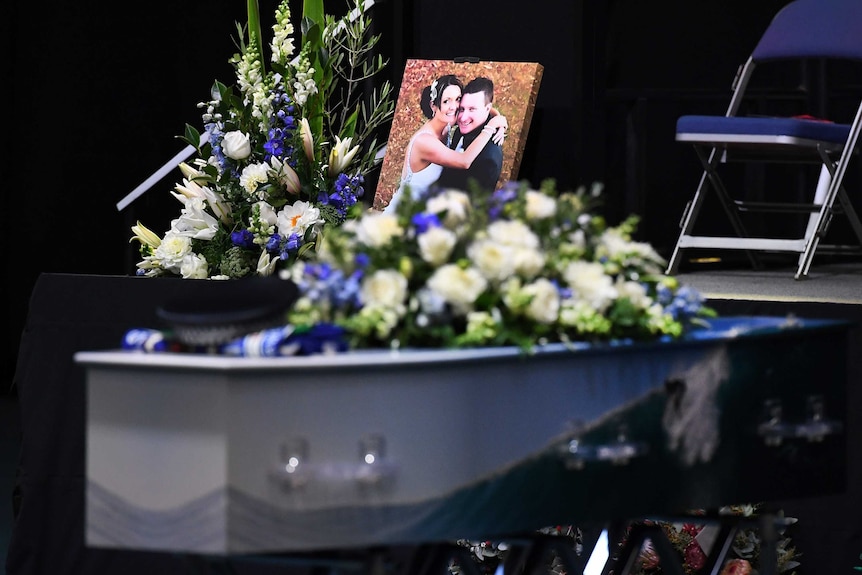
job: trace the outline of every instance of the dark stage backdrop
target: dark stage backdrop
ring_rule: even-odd
[[[120,214],[114,205],[184,146],[177,137],[187,123],[201,126],[197,103],[207,98],[213,80],[233,81],[228,60],[235,50],[236,22],[245,22],[244,0],[158,0],[123,11],[105,0],[80,3],[14,1],[2,5],[7,67],[5,122],[13,131],[4,138],[3,183],[7,204],[7,277],[11,342],[19,339],[32,286],[40,272],[133,274],[137,244],[129,244],[130,228],[137,219],[161,233],[179,210],[169,192],[178,178],[177,170]],[[698,175],[694,155],[673,143],[674,116],[692,92],[726,100],[732,75],[770,18],[787,0],[662,0],[654,2],[635,0],[536,0],[526,3],[509,0],[377,0],[373,24],[381,35],[380,53],[391,60],[387,75],[397,89],[407,58],[444,59],[467,56],[504,61],[540,62],[545,70],[519,176],[535,184],[554,177],[562,190],[597,181],[606,182],[606,210],[613,223],[634,212],[643,215],[642,238],[665,250],[685,200]],[[18,350],[16,345],[7,348],[5,370],[10,382]],[[326,1],[327,12],[344,13],[347,1]],[[260,0],[262,15],[270,19],[277,1]],[[301,0],[291,4],[295,23],[301,13]]]
[[[105,0],[78,2],[12,0],[3,3],[0,23],[5,59],[2,176],[4,196],[6,275],[4,294],[9,302],[8,331],[13,345],[7,347],[4,363],[6,381],[11,383],[30,296],[37,277],[43,272],[116,275],[133,274],[137,248],[128,241],[136,219],[162,233],[179,210],[169,192],[178,178],[175,172],[120,214],[114,205],[185,145],[176,138],[186,123],[200,125],[198,102],[206,99],[214,78],[230,82],[235,22],[246,20],[244,0],[160,0],[123,7]],[[641,236],[666,255],[676,236],[676,223],[700,172],[692,151],[673,142],[675,118],[683,113],[725,109],[732,77],[773,15],[787,0],[471,0],[381,0],[374,9],[377,31],[383,35],[381,54],[391,59],[389,78],[397,87],[407,58],[444,59],[467,56],[504,61],[540,62],[545,70],[519,176],[535,184],[552,176],[563,190],[598,180],[606,183],[606,214],[613,224],[632,212],[642,216]],[[261,13],[268,19],[276,6],[275,0],[261,0]],[[346,1],[326,1],[327,12],[344,11]],[[301,0],[292,3],[295,20],[301,12]],[[817,565],[814,550],[804,561]],[[15,393],[7,382],[0,393]]]

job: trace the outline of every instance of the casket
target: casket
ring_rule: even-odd
[[[220,554],[327,550],[476,538],[500,538],[552,525],[621,518],[656,517],[691,509],[838,492],[844,488],[845,440],[843,433],[847,353],[845,322],[762,317],[713,319],[711,327],[676,341],[543,347],[530,354],[518,349],[364,351],[305,357],[253,358],[171,353],[79,352],[74,358],[87,369],[86,486],[86,541],[89,546]]]

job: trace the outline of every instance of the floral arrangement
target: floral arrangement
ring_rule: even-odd
[[[687,575],[699,573],[706,563],[707,558],[697,538],[704,528],[704,524],[656,522],[662,529],[667,539],[679,554],[679,564]],[[758,571],[761,542],[755,529],[741,529],[735,536],[729,553],[722,566],[721,575],[756,575]],[[798,560],[799,556],[783,528],[777,543],[777,573],[792,573],[800,564]],[[652,545],[648,540],[641,549],[633,575],[659,575],[663,573],[661,560]],[[754,517],[757,512],[757,505],[739,505],[719,508],[719,514],[729,516]],[[785,524],[796,523],[794,518],[785,518]]]
[[[676,568],[665,571],[653,544],[650,540],[645,541],[630,571],[631,575],[661,575],[666,572],[678,573],[680,569],[688,575],[698,575],[706,565],[707,557],[698,538],[706,527],[705,523],[697,523],[694,518],[691,522],[677,523],[658,521],[647,522],[659,526],[676,553]],[[721,567],[720,575],[754,575],[758,573],[761,542],[755,529],[739,529]],[[505,562],[509,549],[505,542],[458,540],[458,544],[468,549],[481,575],[493,575],[501,563]],[[793,574],[799,565],[799,555],[785,529],[781,529],[777,545],[777,573]],[[562,538],[579,555],[593,551],[584,548],[580,529],[573,526],[557,526],[539,530],[544,534]],[[746,517],[756,517],[757,505],[736,505],[719,508],[719,515]],[[566,575],[566,564],[555,555],[550,558],[547,572],[557,575]],[[453,561],[448,568],[452,575],[461,575],[466,572],[457,562]],[[792,518],[783,518],[785,525],[792,525],[796,520]],[[626,557],[612,556],[612,561],[628,561]],[[627,543],[622,540],[618,545],[622,549]],[[696,516],[704,512],[695,512]]]
[[[396,213],[368,212],[326,232],[313,260],[298,260],[286,275],[298,285],[302,296],[289,313],[291,324],[308,326],[329,322],[345,328],[352,347],[464,347],[514,345],[527,349],[546,342],[582,342],[677,338],[703,318],[715,315],[698,292],[663,274],[665,261],[650,245],[631,240],[638,220],[634,215],[618,226],[610,228],[595,210],[600,201],[601,185],[558,194],[551,179],[535,190],[526,183],[510,182],[491,194],[437,189],[416,200],[400,202]]]
[[[136,273],[148,276],[177,275],[187,278],[239,278],[251,275],[267,276],[288,265],[313,246],[324,227],[343,223],[365,193],[365,177],[383,160],[378,137],[392,117],[394,107],[392,87],[387,81],[369,91],[367,81],[384,69],[386,62],[372,52],[380,37],[371,33],[368,12],[374,0],[357,0],[341,19],[323,13],[323,0],[305,0],[298,48],[288,0],[282,0],[276,11],[266,62],[257,0],[248,0],[248,27],[237,25],[240,51],[229,60],[237,72],[235,87],[215,81],[209,101],[201,103],[204,133],[187,124],[183,138],[198,151],[195,160],[180,165],[184,178],[172,193],[182,204],[181,212],[162,237],[139,223],[131,228],[143,255]]]

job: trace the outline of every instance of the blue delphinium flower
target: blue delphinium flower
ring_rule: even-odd
[[[489,202],[488,213],[489,219],[493,221],[498,219],[504,215],[505,207],[507,204],[517,199],[519,186],[518,182],[512,181],[508,181],[495,191],[492,195]]]
[[[415,227],[417,234],[423,234],[432,228],[441,226],[440,219],[436,213],[425,212],[421,212],[414,215],[412,219],[412,223]]]
[[[334,185],[335,190],[330,193],[323,191],[320,193],[318,198],[321,204],[332,206],[337,212],[341,218],[346,218],[349,208],[356,204],[359,198],[363,197],[364,191],[364,179],[362,175],[349,176],[342,173],[337,176]]]
[[[686,285],[682,285],[677,291],[672,300],[666,307],[675,319],[682,321],[696,316],[703,306],[705,300],[700,293],[695,289]]]
[[[272,124],[268,132],[268,138],[263,147],[266,151],[265,160],[269,161],[274,156],[280,159],[287,159],[290,166],[295,167],[296,163],[292,158],[294,149],[289,143],[297,126],[295,115],[295,107],[290,97],[284,93],[283,88],[279,88],[273,91],[272,107],[273,111],[271,119]]]
[[[231,233],[231,240],[233,245],[245,248],[250,248],[254,247],[254,235],[249,229],[240,229],[242,230],[235,231]]]

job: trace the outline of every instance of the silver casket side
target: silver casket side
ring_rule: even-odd
[[[483,501],[483,486],[495,485],[500,493],[536,487],[518,475],[530,465],[549,465],[547,455],[566,447],[576,431],[600,427],[628,408],[664,392],[667,381],[688,381],[689,397],[700,402],[687,417],[664,423],[664,438],[681,466],[709,460],[719,443],[717,395],[730,370],[726,333],[706,341],[570,351],[557,345],[527,358],[515,349],[348,354],[328,357],[262,359],[90,352],[75,357],[88,368],[86,543],[90,546],[214,553],[322,550],[465,536],[479,514],[484,529],[553,525],[556,516],[517,517],[517,506]],[[379,457],[372,465],[361,459],[371,451]],[[298,455],[301,463],[291,468],[289,456]]]

